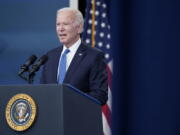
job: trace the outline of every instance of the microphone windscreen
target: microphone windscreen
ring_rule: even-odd
[[[34,63],[37,58],[35,55],[33,55],[29,57],[27,61],[26,61],[24,65],[27,66],[29,66]]]
[[[48,56],[47,55],[43,55],[39,60],[41,64],[39,65],[41,65],[45,64],[48,59]]]

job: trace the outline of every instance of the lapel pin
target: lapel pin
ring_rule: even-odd
[[[80,53],[79,52],[79,56],[82,56],[84,54]]]

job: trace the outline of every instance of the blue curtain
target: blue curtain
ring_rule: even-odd
[[[179,102],[180,104],[179,95],[179,75],[178,71],[179,67],[180,25],[180,1],[176,0],[111,0],[111,18],[113,57],[114,61],[113,88],[113,135],[176,135],[180,134],[180,109]]]

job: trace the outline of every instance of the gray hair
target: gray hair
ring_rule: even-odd
[[[74,23],[77,27],[77,25],[82,25],[82,28],[81,33],[83,30],[84,21],[82,13],[77,9],[76,9],[69,7],[64,7],[66,8],[62,8],[58,10],[57,11],[57,16],[60,12],[65,11],[69,11],[73,12],[75,17]]]

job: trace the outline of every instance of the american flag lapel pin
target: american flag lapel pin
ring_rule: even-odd
[[[77,55],[81,56],[84,54],[80,53]]]

